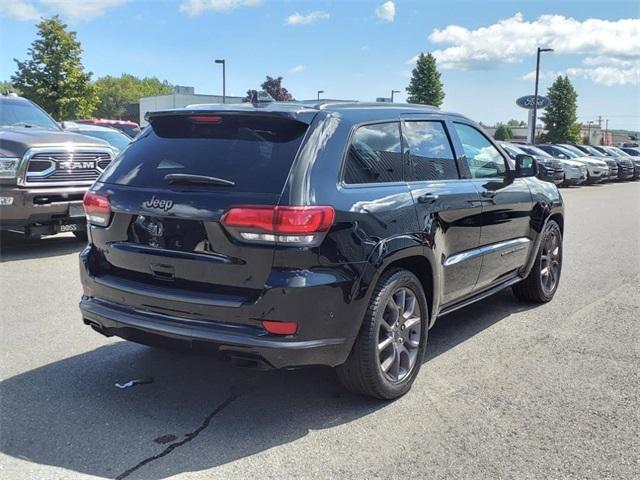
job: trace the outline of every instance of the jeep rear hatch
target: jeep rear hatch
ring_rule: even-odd
[[[97,248],[101,261],[94,263],[95,275],[111,285],[119,285],[123,290],[137,293],[126,301],[142,308],[168,306],[164,300],[172,298],[172,306],[176,311],[193,313],[200,310],[192,305],[237,305],[254,300],[263,289],[272,266],[274,243],[244,241],[235,228],[226,228],[220,220],[234,207],[273,208],[277,205],[290,170],[308,127],[308,123],[286,116],[272,113],[206,112],[188,112],[173,115],[165,114],[151,118],[149,128],[125,150],[94,186],[85,203],[89,220],[97,228],[92,228],[92,242]],[[155,298],[140,297],[140,292],[150,287]]]

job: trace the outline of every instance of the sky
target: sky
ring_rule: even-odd
[[[640,129],[640,1],[557,0],[552,2],[499,0],[397,1],[189,0],[0,0],[0,80],[7,80],[15,71],[14,58],[25,60],[29,46],[36,37],[36,25],[40,17],[59,13],[82,43],[84,65],[95,77],[128,73],[138,76],[154,76],[178,85],[192,86],[200,94],[222,94],[221,66],[214,63],[214,58],[226,59],[227,95],[244,95],[247,89],[259,87],[266,75],[284,77],[283,84],[297,99],[315,98],[317,90],[325,90],[324,97],[370,101],[390,95],[391,90],[400,90],[395,101],[404,101],[415,58],[420,52],[431,52],[436,56],[446,95],[442,109],[459,112],[488,125],[511,119],[526,120],[527,111],[514,104],[517,97],[533,93],[536,47],[553,47],[555,52],[542,55],[540,90],[543,94],[558,74],[568,74],[578,93],[578,121],[609,120],[609,128]]]

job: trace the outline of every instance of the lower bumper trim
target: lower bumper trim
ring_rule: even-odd
[[[338,338],[331,338],[308,340],[297,340],[289,338],[277,338],[267,335],[248,335],[243,327],[236,327],[215,322],[185,320],[149,312],[145,312],[112,306],[89,297],[83,297],[80,306],[84,323],[105,336],[115,336],[145,344],[184,347],[193,350],[208,352],[226,357],[251,357],[263,362],[273,368],[290,368],[314,365],[336,366],[346,361],[354,339]]]

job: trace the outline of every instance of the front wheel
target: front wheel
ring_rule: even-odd
[[[550,301],[556,293],[559,283],[562,266],[562,232],[557,222],[550,220],[542,233],[541,243],[539,247],[533,267],[528,276],[522,281],[513,286],[513,292],[521,300],[543,303]]]
[[[428,319],[428,308],[426,299],[421,283],[413,273],[402,269],[394,269],[384,274],[379,281],[373,294],[358,337],[346,362],[336,368],[339,378],[345,387],[353,392],[383,399],[394,399],[406,393],[410,388],[421,366],[427,339]]]

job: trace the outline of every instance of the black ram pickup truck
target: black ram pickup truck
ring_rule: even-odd
[[[68,231],[73,233],[80,239],[86,238],[86,221],[82,203],[83,195],[98,176],[110,163],[114,154],[108,144],[101,140],[64,131],[50,116],[34,103],[24,98],[1,95],[0,100],[0,229],[18,231],[34,237]]]

